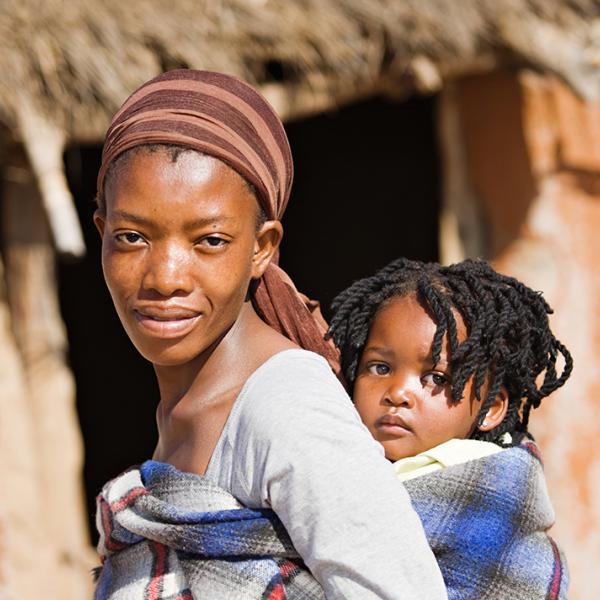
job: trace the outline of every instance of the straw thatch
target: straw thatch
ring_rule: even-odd
[[[24,106],[41,110],[67,131],[69,138],[100,140],[110,115],[136,86],[162,70],[182,66],[228,71],[257,84],[276,83],[279,87],[303,91],[304,103],[314,94],[322,107],[348,95],[363,94],[386,79],[407,92],[420,88],[436,89],[446,78],[469,72],[492,69],[500,65],[527,65],[557,74],[584,96],[600,97],[600,3],[593,0],[365,0],[131,0],[4,0],[0,8],[0,113],[2,121],[14,128]],[[285,111],[291,114],[312,109],[291,100]]]
[[[100,141],[111,114],[135,87],[161,71],[176,67],[208,68],[232,73],[260,86],[285,118],[325,109],[380,91],[402,96],[418,91],[435,92],[450,78],[505,66],[527,66],[557,75],[585,98],[600,98],[600,2],[592,0],[228,0],[3,0],[0,11],[0,121],[14,137],[25,144],[56,235],[63,250],[78,252],[81,241],[73,232],[73,216],[65,209],[68,192],[60,168],[59,152],[68,141]]]

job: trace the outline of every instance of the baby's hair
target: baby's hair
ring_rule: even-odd
[[[547,315],[553,312],[542,296],[514,278],[497,273],[486,261],[468,260],[449,266],[413,261],[401,258],[392,262],[374,275],[357,281],[335,298],[332,304],[333,316],[328,334],[340,349],[342,371],[352,391],[357,369],[372,323],[378,311],[392,299],[413,295],[430,310],[436,324],[436,330],[432,344],[432,360],[435,365],[440,359],[443,337],[447,333],[450,349],[452,402],[461,402],[465,385],[472,376],[477,399],[481,400],[481,389],[487,378],[488,390],[477,419],[479,426],[503,386],[508,394],[508,409],[505,419],[491,431],[484,432],[475,427],[472,438],[504,444],[502,438],[508,431],[512,436],[512,443],[517,443],[526,433],[531,409],[539,406],[542,399],[564,384],[571,374],[573,363],[569,350],[551,333]],[[459,343],[454,311],[459,311],[467,327],[467,338]],[[557,375],[556,364],[558,353],[565,359],[561,375]],[[543,372],[543,379],[538,386],[538,378]]]
[[[156,153],[160,151],[166,153],[170,159],[172,163],[176,163],[181,155],[187,152],[194,152],[201,155],[202,153],[194,149],[174,144],[160,143],[150,143],[132,147],[118,155],[109,165],[105,175],[105,182],[104,189],[106,189],[108,183],[123,167],[132,156],[142,153]],[[244,178],[242,178],[249,190],[257,200],[259,207],[257,215],[256,229],[258,230],[267,220],[267,214],[262,205],[262,203],[258,202],[259,197],[256,188],[248,181]],[[103,195],[96,196],[96,202],[101,212],[105,211],[106,202]]]

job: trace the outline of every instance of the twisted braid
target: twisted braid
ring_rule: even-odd
[[[436,324],[436,331],[432,344],[432,360],[435,365],[439,360],[445,334],[450,344],[453,402],[461,402],[466,383],[472,378],[475,395],[482,403],[477,422],[479,426],[501,389],[506,389],[508,396],[508,409],[504,420],[491,431],[483,432],[476,428],[471,437],[498,443],[507,431],[516,441],[526,434],[531,410],[538,407],[543,399],[565,383],[572,371],[573,361],[568,350],[551,332],[547,316],[553,312],[542,296],[514,278],[498,273],[485,261],[467,260],[447,267],[434,263],[424,263],[401,258],[390,263],[373,276],[359,280],[336,297],[332,304],[333,316],[328,334],[341,350],[342,371],[352,390],[358,365],[373,321],[378,311],[391,299],[414,294],[430,311]],[[463,317],[467,330],[467,338],[460,342],[457,334],[456,311]],[[565,362],[559,377],[556,366],[559,354]],[[485,399],[480,396],[486,381],[488,385]],[[543,372],[543,381],[538,385],[539,377]]]

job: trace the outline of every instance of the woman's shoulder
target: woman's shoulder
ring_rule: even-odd
[[[289,349],[277,353],[266,361],[248,378],[235,403],[231,414],[232,420],[251,420],[255,422],[266,416],[272,418],[278,413],[290,415],[303,412],[305,418],[311,407],[322,409],[326,405],[337,405],[343,410],[353,409],[348,395],[325,359],[316,353],[300,349]]]
[[[273,371],[278,370],[285,369],[290,372],[298,370],[304,370],[307,368],[326,368],[330,371],[326,359],[314,352],[295,347],[282,350],[276,353],[264,362],[253,374],[250,379],[263,376],[267,373],[272,374]]]
[[[252,373],[240,393],[240,398],[257,393],[269,396],[279,393],[283,390],[289,391],[300,390],[307,392],[314,388],[330,390],[346,395],[344,390],[325,358],[313,352],[297,348],[283,350],[273,355]]]

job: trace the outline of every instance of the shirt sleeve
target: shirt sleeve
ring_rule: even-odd
[[[324,589],[327,599],[387,599],[434,600],[447,598],[442,576],[405,488],[395,477],[390,463],[384,458],[382,449],[362,423],[344,390],[332,374],[326,363],[307,353],[306,357],[296,356],[292,368],[270,368],[250,386],[238,424],[234,455],[237,475],[243,489],[241,501],[248,505],[270,506],[282,521],[303,560]]]

